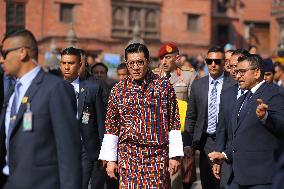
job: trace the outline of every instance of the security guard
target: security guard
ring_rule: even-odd
[[[192,68],[184,67],[178,67],[180,59],[179,50],[177,46],[168,42],[167,44],[162,45],[158,53],[158,57],[160,62],[159,68],[154,69],[153,72],[163,77],[168,77],[175,90],[176,95],[178,100],[180,113],[181,123],[182,126],[181,131],[183,128],[188,100],[190,95],[191,85],[194,80],[197,79],[198,75],[196,71]],[[182,171],[171,177],[171,188],[174,189],[189,188],[196,179],[196,172],[195,167],[194,156],[193,152],[190,148],[186,147],[184,149],[185,156],[182,161],[181,165],[182,167]],[[188,146],[186,144],[187,140],[184,140],[184,146]]]

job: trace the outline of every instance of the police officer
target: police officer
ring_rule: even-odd
[[[179,67],[180,56],[178,47],[173,44],[169,43],[161,46],[161,47],[158,53],[160,64],[159,68],[155,69],[153,72],[163,77],[168,77],[175,90],[176,95],[180,106],[180,103],[187,103],[189,98],[191,86],[192,82],[196,79],[198,74],[193,68],[185,67]],[[172,189],[178,189],[182,188],[182,183],[184,183],[185,188],[189,188],[191,184],[194,180],[195,167],[193,154],[192,150],[188,149],[184,149],[185,156],[182,163],[182,170],[188,170],[184,171],[178,173],[171,178],[171,183]],[[182,113],[181,106],[180,108],[181,124],[184,124]],[[187,105],[184,106],[187,107]]]

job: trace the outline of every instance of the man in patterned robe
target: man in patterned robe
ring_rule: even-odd
[[[120,188],[157,188],[165,189],[169,188],[169,173],[173,175],[177,172],[180,166],[180,159],[183,155],[183,148],[177,102],[174,90],[168,79],[159,77],[149,70],[150,59],[148,50],[146,46],[138,43],[128,45],[125,51],[125,57],[130,76],[116,84],[113,88],[109,98],[105,128],[106,128],[103,142],[100,153],[99,159],[107,161],[106,169],[110,178],[117,178],[115,173],[117,169],[120,176]]]

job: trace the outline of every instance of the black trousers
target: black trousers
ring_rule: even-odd
[[[219,181],[215,178],[212,172],[212,164],[208,156],[209,153],[215,150],[216,136],[217,135],[209,135],[205,133],[203,133],[203,134],[200,141],[200,155],[199,164],[200,172],[201,184],[203,189],[219,189],[220,187]]]
[[[106,174],[105,172],[100,166],[98,162],[99,161],[93,161],[88,159],[85,149],[83,149],[82,154],[82,169],[83,167],[82,174],[83,178],[82,179],[82,189],[88,189],[89,182],[91,181],[91,189],[104,189],[105,182],[106,178]]]
[[[109,178],[106,173],[100,166],[98,161],[93,161],[88,159],[85,149],[83,149],[82,154],[82,165],[83,171],[82,185],[82,189],[88,189],[88,186],[90,182],[91,184],[91,189],[104,189],[106,185],[106,189],[118,189],[119,187],[119,178],[118,180],[112,179]]]

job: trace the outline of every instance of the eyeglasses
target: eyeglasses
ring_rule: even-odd
[[[236,75],[240,74],[238,75],[243,76],[244,76],[247,71],[252,70],[254,70],[258,68],[256,67],[250,67],[252,68],[241,69],[235,70]]]
[[[212,59],[206,58],[205,61],[207,65],[211,65],[213,62],[214,61],[216,65],[220,65],[223,61],[223,59]]]
[[[24,47],[20,47],[3,50],[2,48],[0,51],[1,56],[2,54],[3,59],[6,59],[7,54],[13,51],[19,50],[19,49],[23,48],[27,48],[31,49],[31,47],[25,46]]]
[[[140,60],[136,61],[130,61],[125,63],[131,68],[132,68],[136,65],[135,64],[139,67],[143,67],[145,63],[145,61],[143,60]]]

